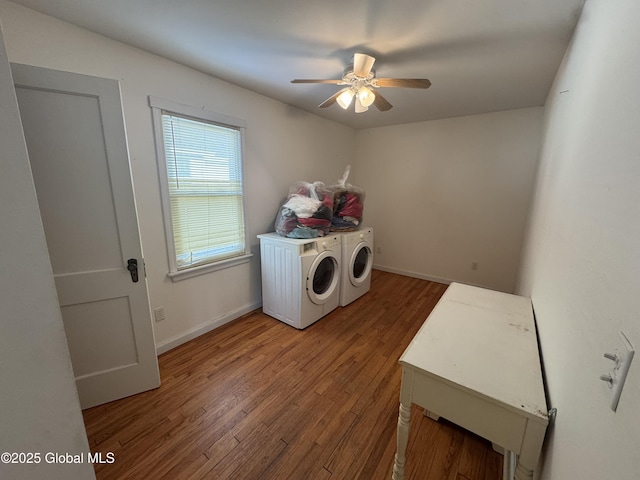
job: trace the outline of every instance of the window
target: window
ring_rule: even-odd
[[[244,121],[150,97],[150,104],[153,110],[157,149],[170,267],[169,274],[174,280],[238,264],[249,260],[246,238],[243,203],[242,158],[242,135],[244,128]]]

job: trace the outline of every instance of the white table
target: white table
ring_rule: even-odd
[[[392,480],[403,480],[410,420],[411,403],[415,403],[436,416],[441,416],[491,441],[505,450],[504,480],[509,479],[511,451],[517,455],[515,478],[519,480],[531,479],[538,462],[548,421],[547,410],[534,320],[530,299],[467,285],[452,283],[401,357],[402,379],[397,438],[397,449]]]

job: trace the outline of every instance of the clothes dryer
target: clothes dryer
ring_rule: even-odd
[[[310,239],[294,239],[280,236],[276,233],[259,234],[261,254],[263,309],[265,313],[298,329],[304,329],[338,307],[340,298],[341,262],[341,235],[332,235]]]
[[[340,288],[340,306],[345,306],[359,298],[370,290],[371,276],[373,261],[373,228],[363,228],[354,232],[342,233],[342,274]]]

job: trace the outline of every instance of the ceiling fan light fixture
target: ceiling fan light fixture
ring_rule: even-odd
[[[346,110],[349,106],[354,96],[354,93],[351,88],[345,88],[338,96],[336,100],[339,105],[344,109]]]
[[[360,96],[356,96],[355,107],[355,113],[363,113],[367,111],[368,110],[368,106],[363,105],[360,100]]]
[[[375,58],[369,55],[360,53],[354,53],[353,64],[346,67],[341,79],[293,79],[291,83],[315,83],[348,86],[333,94],[317,107],[322,108],[327,108],[338,102],[341,108],[347,110],[355,98],[354,113],[362,113],[367,111],[372,104],[381,112],[389,110],[394,106],[379,93],[378,88],[385,87],[398,87],[424,89],[431,87],[431,83],[428,79],[385,78],[377,78],[373,66],[375,62]]]
[[[363,107],[368,107],[374,103],[375,99],[375,93],[367,87],[363,86],[358,89],[358,98]]]

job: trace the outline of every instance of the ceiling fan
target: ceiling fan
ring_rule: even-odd
[[[410,79],[376,78],[373,66],[376,58],[362,53],[355,53],[353,64],[345,69],[342,79],[294,79],[290,83],[326,83],[346,86],[319,105],[319,108],[326,108],[337,102],[343,109],[347,109],[355,97],[355,113],[361,113],[367,111],[369,106],[373,104],[381,111],[387,111],[393,107],[376,89],[383,87],[397,87],[426,89],[430,87],[431,83],[428,79]]]

